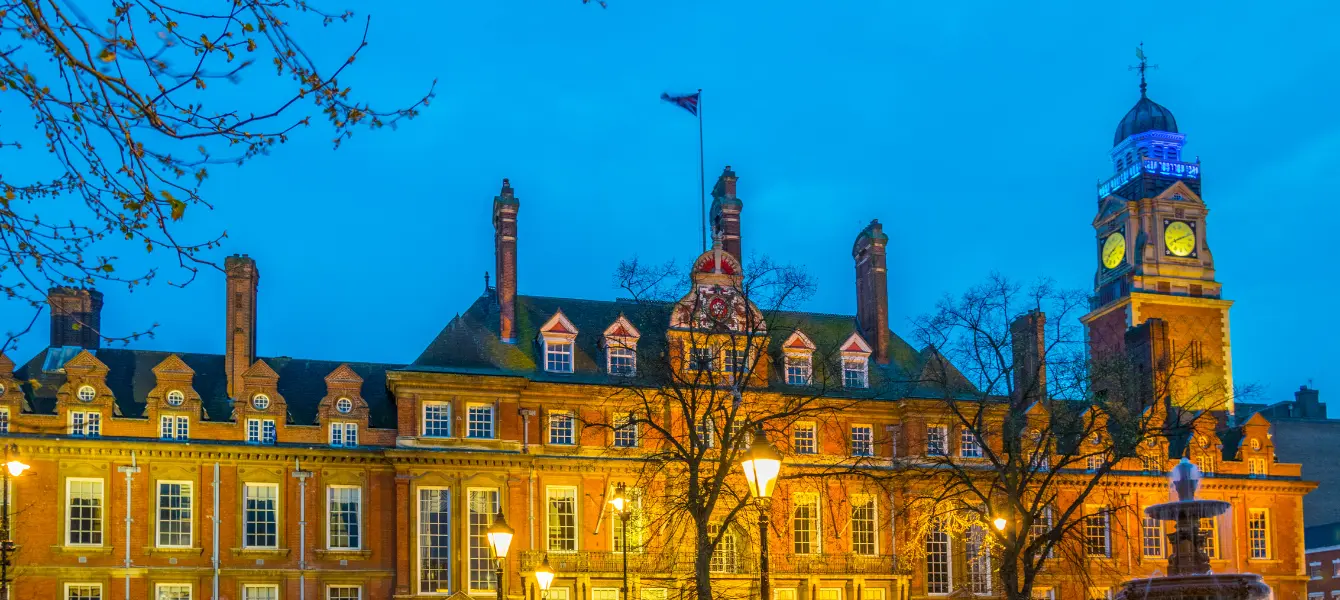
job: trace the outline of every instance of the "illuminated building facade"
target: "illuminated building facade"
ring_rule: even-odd
[[[618,600],[623,559],[630,563],[632,596],[647,600],[679,598],[690,589],[681,540],[648,538],[644,549],[622,554],[625,533],[606,503],[614,484],[629,482],[649,441],[640,430],[583,428],[588,420],[616,419],[600,400],[639,369],[638,358],[675,336],[671,307],[642,310],[630,303],[521,295],[518,290],[519,201],[507,181],[493,203],[497,280],[409,365],[256,357],[259,268],[246,256],[228,257],[224,355],[103,348],[68,321],[96,322],[103,297],[87,290],[53,290],[52,346],[20,366],[1,364],[0,422],[11,450],[33,467],[13,488],[17,575],[14,598],[78,600],[120,598],[279,600],[492,597],[498,588],[484,532],[500,512],[517,531],[505,569],[509,597],[539,600],[532,570],[546,555],[558,575],[548,600]],[[1205,341],[1206,377],[1231,379],[1226,313],[1203,234],[1206,210],[1199,198],[1198,172],[1181,161],[1181,139],[1170,114],[1144,97],[1122,123],[1115,155],[1120,173],[1095,222],[1102,250],[1120,232],[1131,244],[1100,254],[1099,301],[1087,319],[1097,345],[1157,314],[1180,343],[1185,321],[1223,323],[1218,345]],[[776,443],[792,456],[862,456],[878,466],[929,452],[970,453],[968,441],[946,429],[934,402],[887,384],[916,379],[928,359],[888,329],[884,228],[874,221],[855,238],[856,305],[851,316],[799,312],[797,334],[774,342],[749,394],[777,397],[809,384],[818,355],[840,356],[832,398],[871,397],[830,422],[797,424]],[[945,536],[910,540],[896,497],[837,478],[814,489],[782,485],[771,512],[773,600],[890,600],[996,595],[989,562],[965,554],[972,541]],[[1203,414],[1193,435],[1156,442],[1164,460],[1124,466],[1108,486],[1136,509],[1168,499],[1164,471],[1180,456],[1192,457],[1209,474],[1199,495],[1229,501],[1234,510],[1205,526],[1211,530],[1214,569],[1261,572],[1280,600],[1303,600],[1307,584],[1302,555],[1302,497],[1310,488],[1295,465],[1275,462],[1269,424],[1261,415],[1231,426],[1220,412]],[[1095,586],[1062,569],[1040,582],[1037,597],[1070,600],[1108,599],[1121,581],[1164,569],[1163,530],[1150,532],[1133,512],[1092,524],[1087,565]],[[728,169],[715,185],[712,223],[719,243],[694,261],[694,284],[740,275],[742,201],[736,195],[736,174]],[[721,590],[742,597],[756,589],[758,540],[742,528],[710,563]]]

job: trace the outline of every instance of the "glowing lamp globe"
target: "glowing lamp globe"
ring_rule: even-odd
[[[622,515],[627,507],[628,503],[625,484],[621,482],[617,484],[613,493],[609,501],[615,511]]]
[[[16,477],[20,476],[24,471],[30,468],[30,466],[18,461],[10,461],[4,464],[10,475]]]
[[[750,491],[756,498],[765,499],[770,498],[774,490],[780,471],[782,456],[768,443],[762,430],[755,432],[753,442],[745,454],[740,463],[750,487]]]
[[[541,591],[547,593],[556,575],[549,563],[547,553],[543,559],[542,563],[534,570],[534,575]]]
[[[1003,531],[1007,524],[1007,519],[1000,517],[996,517],[993,522],[994,527],[999,531]]]
[[[490,525],[486,532],[487,539],[494,552],[495,556],[499,558],[506,558],[515,531],[507,524],[500,508],[492,525]]]

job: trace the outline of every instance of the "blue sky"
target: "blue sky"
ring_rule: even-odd
[[[229,231],[224,253],[248,252],[261,266],[259,354],[346,360],[410,362],[450,318],[476,298],[493,263],[490,206],[502,178],[510,177],[520,199],[520,289],[526,294],[610,298],[612,269],[624,257],[689,260],[698,252],[697,127],[691,115],[658,100],[660,92],[704,89],[708,185],[727,163],[739,173],[745,250],[805,265],[821,286],[809,309],[853,313],[851,240],[870,219],[881,219],[889,236],[890,320],[898,333],[943,294],[959,292],[996,270],[1023,281],[1046,275],[1072,287],[1090,287],[1095,265],[1092,228],[1096,182],[1113,171],[1107,155],[1116,123],[1138,98],[1133,49],[1142,40],[1153,64],[1149,96],[1174,111],[1191,155],[1202,158],[1210,243],[1226,297],[1231,298],[1235,380],[1263,385],[1266,401],[1288,399],[1301,383],[1334,391],[1337,325],[1323,315],[1340,291],[1325,240],[1340,222],[1332,198],[1340,180],[1340,84],[1333,69],[1340,42],[1330,29],[1340,12],[1335,2],[1184,2],[1174,5],[1071,2],[959,3],[611,0],[607,11],[575,0],[378,3],[352,9],[373,15],[370,44],[345,82],[376,104],[409,103],[436,77],[439,96],[420,118],[395,131],[358,134],[337,152],[316,128],[245,168],[216,168],[204,191],[217,210],[190,214],[192,229]],[[158,283],[146,290],[107,289],[104,328],[127,331],[158,323],[157,336],[138,347],[218,353],[224,345],[223,276],[209,273],[183,290]],[[357,28],[310,29],[309,52],[341,56],[357,41]],[[7,328],[23,326],[25,311],[12,303],[0,307]],[[46,342],[44,326],[20,348],[21,361]],[[46,157],[27,154],[37,170]]]

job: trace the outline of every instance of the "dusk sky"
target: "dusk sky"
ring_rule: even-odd
[[[1187,140],[1186,157],[1202,159],[1209,242],[1231,311],[1234,381],[1262,385],[1261,403],[1284,400],[1309,380],[1332,405],[1340,403],[1334,306],[1340,289],[1329,240],[1340,222],[1334,198],[1340,185],[1339,3],[841,2],[609,0],[608,10],[576,0],[368,2],[347,6],[372,18],[369,46],[343,82],[382,106],[412,103],[436,77],[439,95],[421,117],[392,131],[360,132],[336,151],[321,128],[304,131],[261,162],[215,169],[203,192],[217,209],[188,214],[192,232],[228,231],[223,255],[244,252],[257,259],[261,274],[258,354],[355,361],[411,362],[447,322],[479,296],[493,263],[490,204],[507,176],[520,200],[519,288],[522,294],[612,299],[611,273],[622,258],[689,261],[699,252],[698,125],[690,114],[657,99],[661,93],[703,90],[707,184],[728,164],[738,172],[745,252],[803,265],[820,284],[809,310],[848,314],[855,310],[851,241],[865,224],[878,217],[889,236],[889,311],[894,331],[909,337],[909,321],[945,294],[961,292],[996,271],[1025,282],[1045,275],[1068,287],[1090,289],[1096,265],[1093,221],[1097,182],[1113,174],[1108,154],[1116,124],[1139,97],[1134,50],[1142,40],[1151,63],[1149,97],[1172,110]],[[158,324],[156,337],[135,347],[186,352],[222,352],[224,345],[223,275],[208,272],[183,290],[165,284],[182,276],[165,265],[160,280],[145,290],[105,289],[104,329],[114,335]],[[357,42],[359,26],[306,27],[309,52],[336,64]],[[0,303],[0,324],[20,329],[32,313],[18,303]],[[13,357],[25,361],[46,344],[45,319]],[[43,166],[49,157],[32,152],[1,159]]]

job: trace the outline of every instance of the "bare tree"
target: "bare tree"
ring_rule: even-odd
[[[837,348],[809,346],[810,361],[793,364],[793,385],[787,385],[781,343],[806,326],[805,315],[791,310],[811,295],[815,284],[801,269],[760,258],[743,269],[728,253],[708,253],[712,264],[695,264],[687,277],[671,263],[649,266],[633,261],[623,263],[615,274],[615,284],[633,297],[638,315],[627,315],[632,321],[670,323],[665,339],[651,342],[647,331],[635,344],[610,337],[610,345],[637,353],[636,372],[629,374],[627,384],[612,388],[604,403],[608,411],[586,425],[612,430],[617,453],[619,435],[637,436],[637,448],[627,450],[639,458],[638,486],[642,491],[641,542],[657,552],[689,547],[693,581],[689,586],[696,598],[722,598],[730,592],[713,588],[712,572],[744,573],[753,571],[742,556],[717,551],[724,545],[757,541],[762,532],[750,530],[762,520],[738,464],[756,434],[763,433],[781,450],[797,450],[784,441],[797,421],[815,422],[817,430],[834,421],[840,412],[875,394],[831,394],[843,384]],[[832,459],[834,464],[807,470],[844,470],[858,460],[814,456],[814,462]],[[671,290],[690,290],[676,299]],[[637,538],[625,534],[631,547]],[[820,452],[817,446],[801,452]]]
[[[959,296],[943,298],[932,313],[915,320],[917,338],[936,352],[926,385],[935,392],[924,408],[929,415],[924,432],[907,432],[927,451],[904,460],[899,477],[913,554],[947,548],[949,538],[960,539],[969,569],[963,581],[934,581],[948,589],[969,586],[977,593],[991,592],[996,584],[1009,600],[1028,600],[1043,568],[1069,568],[1066,573],[1086,577],[1090,557],[1111,552],[1111,542],[1085,536],[1085,524],[1106,529],[1123,522],[1112,515],[1128,509],[1107,484],[1117,471],[1161,472],[1166,464],[1169,440],[1185,435],[1205,411],[1221,409],[1231,392],[1222,386],[1189,390],[1181,384],[1197,367],[1189,349],[1160,348],[1154,352],[1136,342],[1134,350],[1116,355],[1089,355],[1079,317],[1090,306],[1087,293],[1058,289],[1046,280],[1027,287],[997,275]]]
[[[359,128],[378,129],[416,116],[433,96],[432,88],[405,107],[385,111],[360,100],[340,79],[367,44],[369,20],[364,19],[346,51],[333,56],[310,55],[296,20],[322,26],[357,22],[351,12],[324,13],[304,0],[238,0],[207,8],[162,0],[112,0],[102,5],[62,0],[0,0],[0,99],[5,115],[0,133],[1,163],[13,166],[17,152],[30,159],[24,167],[0,172],[0,294],[41,311],[47,304],[46,290],[51,286],[145,285],[157,276],[156,266],[140,272],[123,272],[117,252],[159,252],[185,274],[172,285],[186,285],[202,267],[217,268],[203,253],[218,247],[226,231],[193,240],[182,226],[187,216],[213,206],[198,190],[216,164],[240,165],[263,156],[315,119],[327,125],[336,148]],[[32,134],[16,127],[26,121],[32,123]],[[12,334],[0,351],[8,349],[17,336]],[[124,342],[145,332],[114,338]]]

